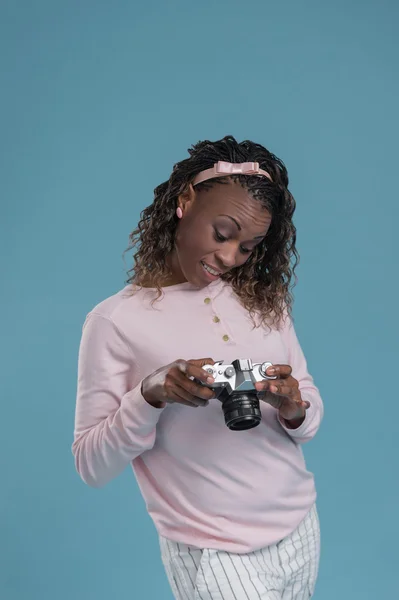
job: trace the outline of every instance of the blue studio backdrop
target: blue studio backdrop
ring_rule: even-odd
[[[294,313],[298,335],[325,403],[325,419],[317,438],[304,448],[309,468],[316,474],[322,530],[322,558],[316,597],[322,600],[359,600],[397,597],[398,481],[397,401],[398,325],[398,258],[396,242],[399,219],[397,183],[398,139],[398,4],[392,0],[315,1],[212,1],[42,0],[0,1],[0,129],[1,391],[0,598],[6,600],[119,600],[172,598],[160,560],[157,537],[130,469],[100,491],[84,486],[75,471],[71,452],[76,384],[77,355],[83,321],[90,308],[125,285],[127,267],[121,257],[141,211],[152,199],[154,186],[168,178],[174,163],[186,156],[187,147],[201,139],[217,139],[227,134],[258,141],[283,158],[290,173],[291,189],[297,201],[298,248],[301,255]]]

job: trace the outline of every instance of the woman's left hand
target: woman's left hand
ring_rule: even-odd
[[[295,428],[299,427],[304,420],[306,412],[310,405],[309,401],[303,401],[302,399],[298,381],[291,376],[292,368],[288,365],[273,365],[267,369],[266,373],[270,376],[276,376],[277,378],[256,383],[255,387],[259,393],[259,398],[277,409],[280,417],[287,422],[288,427]]]

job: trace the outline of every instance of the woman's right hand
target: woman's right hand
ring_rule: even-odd
[[[180,359],[166,366],[159,369],[144,379],[142,383],[142,394],[147,403],[156,408],[161,408],[165,407],[167,403],[177,403],[192,407],[205,406],[209,403],[209,400],[215,397],[213,390],[194,381],[189,377],[193,377],[207,384],[212,384],[214,380],[202,367],[208,364],[214,365],[214,361],[210,358],[185,361]]]

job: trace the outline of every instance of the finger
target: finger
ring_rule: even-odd
[[[286,396],[291,398],[300,397],[300,394],[297,386],[288,384],[287,380],[279,379],[277,380],[268,380],[256,383],[255,386],[258,392],[263,393],[270,392],[275,395]]]
[[[174,383],[189,393],[191,402],[196,397],[195,404],[205,406],[206,404],[199,401],[208,401],[215,397],[213,390],[192,380],[188,377],[195,376],[209,384],[213,383],[214,379],[207,374],[204,370],[197,366],[186,363],[187,367],[186,372],[182,372],[181,366],[181,361],[177,361],[177,363],[170,369],[165,383],[165,387],[170,387],[174,389]]]
[[[181,386],[177,385],[175,390],[175,394],[185,401],[196,407],[204,407],[209,404],[209,400],[201,398],[197,396],[193,395]]]
[[[205,383],[211,384],[214,383],[214,379],[212,375],[211,375],[199,365],[195,365],[189,361],[186,372],[187,377],[193,377],[196,379]],[[208,362],[204,362],[202,366],[204,366],[207,364],[213,364]]]
[[[295,399],[298,398],[300,399],[300,395],[297,387],[290,386],[285,384],[284,382],[280,380],[282,382],[276,381],[271,382],[269,387],[269,391],[273,394],[284,396]]]
[[[205,370],[201,367],[208,364],[212,365],[214,363],[213,359],[208,358],[206,359],[195,360],[185,361],[181,359],[174,361],[169,367],[168,372],[175,375],[177,371],[185,374],[189,377],[193,377],[207,383],[214,383],[214,378]]]
[[[260,400],[267,403],[268,404],[277,409],[279,409],[284,401],[283,397],[281,397],[276,395],[270,394],[267,392],[261,392],[258,394],[259,400]]]
[[[272,384],[272,381],[268,380],[262,380],[264,381],[256,382],[255,384],[255,388],[258,392],[262,393],[266,393],[269,389]],[[275,381],[274,379],[273,384]]]
[[[211,358],[205,358],[201,359],[191,359],[188,361],[187,362],[196,366],[203,367],[203,366],[208,364],[213,365],[215,364],[215,361]]]
[[[208,383],[213,383],[214,379],[209,371],[202,368],[207,365],[214,365],[215,361],[211,358],[203,358],[205,359],[193,360],[189,360],[187,363],[187,371],[188,376],[194,377],[199,380]]]
[[[286,378],[290,377],[292,373],[292,369],[290,365],[279,364],[275,364],[267,368],[266,373],[267,375],[272,376],[276,376],[280,378]]]
[[[288,378],[283,378],[277,377],[274,379],[269,379],[260,381],[255,384],[255,387],[260,390],[267,389],[268,391],[272,385],[278,388],[282,385],[288,387],[295,389],[299,389],[299,382],[291,376],[286,377]]]
[[[171,364],[169,370],[178,369],[180,372],[185,373],[186,373],[188,365],[187,361],[186,361],[182,359],[178,359]]]
[[[172,384],[167,386],[166,385],[165,393],[167,401],[182,404],[187,406],[192,407],[204,406],[202,399],[195,399],[187,392],[182,388],[176,384]]]
[[[177,372],[174,376],[177,385],[181,388],[192,397],[194,397],[198,400],[208,401],[214,397],[214,391],[208,387],[200,384],[188,378],[189,372],[186,375],[182,373]]]
[[[208,383],[213,383],[214,379],[203,369],[199,367],[191,365],[187,362],[178,360],[173,363],[168,370],[167,375],[168,376],[179,381],[182,381],[182,377],[187,379],[188,378],[193,377],[207,383],[207,379],[211,379]]]

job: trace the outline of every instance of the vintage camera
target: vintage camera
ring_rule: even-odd
[[[226,425],[232,430],[237,431],[250,429],[256,427],[261,422],[261,410],[255,383],[268,379],[276,379],[276,376],[268,376],[266,372],[267,368],[272,366],[272,362],[252,363],[251,359],[237,359],[227,366],[221,360],[212,365],[206,365],[202,367],[216,380],[213,384],[201,384],[214,390],[217,399],[221,401]]]

